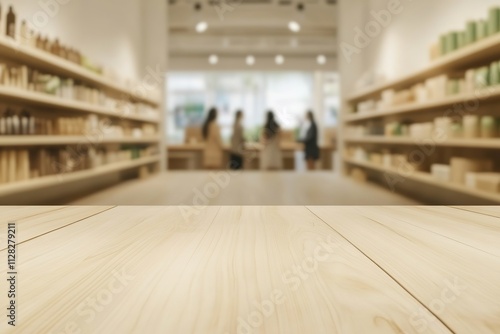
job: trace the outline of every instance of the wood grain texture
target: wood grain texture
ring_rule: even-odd
[[[18,284],[19,293],[18,304],[22,305],[19,324],[13,332],[26,333],[60,333],[71,328],[80,329],[84,333],[115,333],[140,332],[136,327],[142,322],[149,323],[150,310],[160,308],[175,287],[178,277],[188,264],[189,260],[214,217],[218,209],[208,208],[195,218],[185,221],[179,208],[148,208],[131,207],[112,209],[80,222],[19,245],[18,251],[23,257],[18,266],[20,280]],[[4,321],[0,325],[0,333],[9,332]],[[5,276],[6,272],[2,267],[1,275]]]
[[[18,326],[14,329],[0,321],[0,333],[200,333],[229,334],[252,333],[275,334],[316,333],[320,334],[369,333],[498,333],[500,329],[500,260],[494,247],[498,218],[454,208],[422,207],[390,208],[353,207],[70,207],[44,212],[37,208],[27,208],[26,212],[31,218],[18,220],[19,231],[32,236],[18,246]],[[5,208],[11,216],[20,215],[14,208]],[[0,280],[0,291],[7,291],[5,280]],[[5,264],[0,266],[0,276],[6,277]],[[483,247],[479,242],[483,237],[487,241]],[[5,258],[6,250],[1,250],[0,258]]]
[[[443,235],[424,229],[392,216],[389,211],[382,217],[377,208],[345,208],[311,207],[312,211],[349,240],[430,309],[456,333],[499,333],[500,327],[500,258]],[[441,224],[442,217],[435,215],[431,222],[437,225]],[[429,218],[416,211],[413,218],[425,220]],[[477,214],[475,222],[481,222],[484,217]],[[420,321],[422,329],[428,327],[428,323]],[[481,241],[480,233],[477,237]]]
[[[179,279],[181,283],[165,304],[164,313],[180,318],[177,323],[164,318],[163,327],[156,328],[158,332],[163,328],[169,333],[355,333],[418,333],[410,322],[412,314],[423,307],[374,264],[351,245],[303,207],[224,207],[200,245],[200,251],[194,255],[188,268]],[[428,333],[450,333],[432,314],[428,313],[423,317],[438,324]],[[197,304],[186,303],[186,295],[198,300]],[[260,309],[265,303],[269,308],[265,315]],[[283,296],[280,300],[272,301],[275,295]]]
[[[485,215],[489,215],[495,217],[499,217],[500,219],[500,207],[498,206],[469,206],[465,207],[454,207],[456,208],[464,211],[468,211]]]
[[[418,333],[411,321],[412,314],[422,311],[422,318],[436,325],[427,333],[450,333],[440,322],[420,305],[415,299],[368,259],[306,209],[301,207],[206,208],[186,218],[191,211],[176,207],[131,207],[112,209],[31,240],[18,246],[23,258],[19,265],[19,304],[22,309],[16,332],[57,333],[80,330],[84,333],[370,333]],[[259,311],[263,304],[270,310],[269,302],[273,311]],[[12,332],[4,327],[0,327],[1,332]]]
[[[407,197],[392,192],[377,185],[369,183],[363,184],[330,172],[317,171],[309,173],[285,172],[261,172],[243,171],[239,172],[225,171],[176,172],[170,171],[145,180],[124,182],[116,186],[82,198],[69,204],[76,205],[199,205],[203,204],[214,205],[350,205],[415,205],[420,203]],[[215,185],[214,182],[219,182],[220,186]]]
[[[46,207],[32,208],[38,213],[25,217],[18,217],[14,219],[3,220],[0,224],[0,236],[2,236],[1,240],[5,240],[5,234],[7,230],[6,225],[12,221],[16,222],[18,232],[16,236],[16,242],[19,244],[25,241],[61,228],[97,214],[112,208],[113,207],[66,207],[56,208]],[[2,243],[0,246],[0,250],[3,250],[7,248],[6,244]],[[31,208],[27,207],[25,211],[30,212]],[[47,209],[42,212],[41,208]],[[2,208],[0,212],[4,212]]]
[[[11,221],[15,221],[19,219],[31,217],[41,214],[63,209],[65,206],[35,206],[31,207],[13,206],[0,206],[1,220],[3,223]]]
[[[429,206],[427,207],[398,207],[360,208],[360,212],[366,216],[379,221],[384,221],[387,216],[397,219],[423,229],[451,239],[487,253],[500,257],[500,219],[490,216],[478,216],[477,213],[468,211],[468,207],[462,208],[434,207]]]

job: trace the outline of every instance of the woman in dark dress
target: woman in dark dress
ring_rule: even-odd
[[[305,158],[307,165],[308,170],[314,170],[315,168],[316,161],[319,160],[320,154],[318,143],[318,131],[313,112],[308,110],[306,117],[309,123],[305,137],[300,140],[304,143],[305,153]]]

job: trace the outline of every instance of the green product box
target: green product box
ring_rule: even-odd
[[[451,79],[448,81],[447,90],[447,95],[455,95],[459,93],[459,80],[455,79]]]
[[[441,35],[440,38],[439,42],[440,52],[441,55],[446,55],[448,53],[447,46],[447,35]]]
[[[489,84],[492,85],[499,85],[500,83],[500,75],[499,64],[498,62],[494,62],[490,65],[489,80]]]
[[[475,85],[476,89],[481,88],[483,88],[489,85],[489,67],[485,66],[480,68],[475,71]]]
[[[458,32],[458,36],[457,47],[459,49],[463,48],[466,44],[466,33],[464,32]]]
[[[488,35],[492,35],[497,33],[500,32],[500,8],[498,7],[494,7],[489,10],[488,21]]]
[[[466,34],[465,44],[468,45],[473,43],[476,42],[477,38],[477,29],[476,22],[472,21],[468,21],[466,25],[466,29],[465,36]]]
[[[448,52],[450,52],[456,50],[458,47],[458,33],[456,32],[450,32],[447,36],[447,43],[446,47]]]
[[[476,22],[476,32],[477,40],[480,40],[487,37],[488,35],[488,31],[486,21],[482,20],[480,20]]]

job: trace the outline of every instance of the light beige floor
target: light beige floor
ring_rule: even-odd
[[[500,208],[446,207],[329,207],[325,206],[207,207],[187,214],[184,207],[95,207],[1,208],[0,240],[4,240],[7,222],[17,221],[17,313],[17,327],[8,326],[6,320],[0,322],[0,333],[22,333],[221,334],[420,334],[424,333],[489,334],[500,333],[500,223]],[[7,259],[6,244],[0,246],[0,258]],[[0,266],[0,277],[7,277],[7,265]]]
[[[315,172],[309,173],[287,172],[242,172],[238,174],[230,174],[226,172],[169,172],[143,180],[135,180],[129,181],[77,200],[69,204],[80,205],[230,205],[412,205],[420,203],[370,183],[362,184],[330,172]]]

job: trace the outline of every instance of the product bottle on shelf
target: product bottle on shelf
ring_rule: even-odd
[[[20,131],[21,123],[18,115],[14,113],[12,117],[13,133],[11,134],[18,135],[20,134]]]
[[[29,134],[29,127],[30,113],[25,110],[23,110],[21,114],[21,134],[25,135]]]
[[[13,10],[13,8],[11,5],[9,8],[9,11],[7,15],[6,30],[6,34],[7,36],[12,38],[15,39],[16,20],[16,16]]]
[[[29,36],[29,30],[27,25],[26,20],[23,20],[21,24],[20,31],[20,40],[22,45],[28,45],[30,41],[31,36]]]

